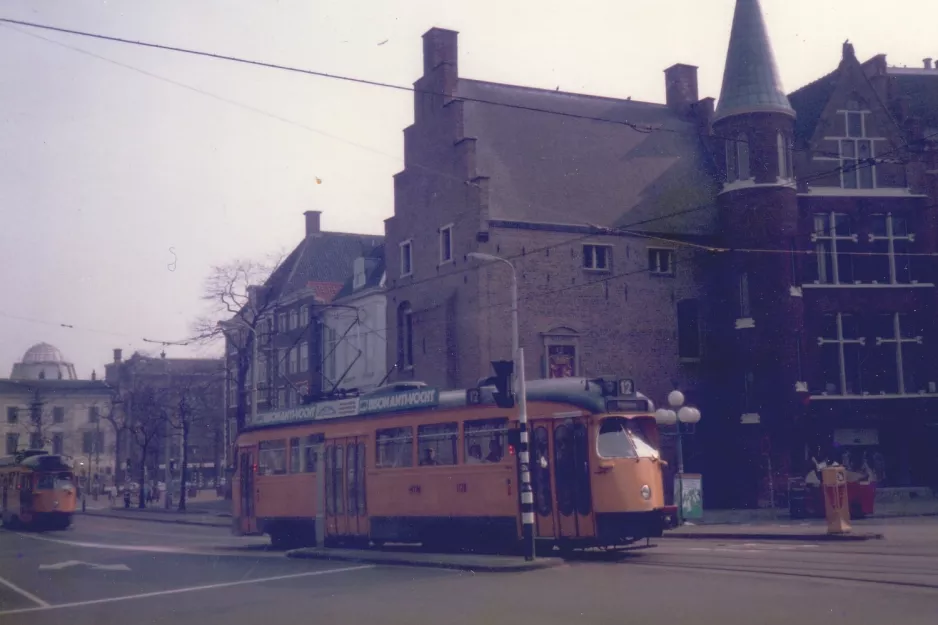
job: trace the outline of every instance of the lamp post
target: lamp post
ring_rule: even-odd
[[[528,441],[526,395],[526,384],[524,370],[524,354],[520,344],[517,272],[514,264],[504,258],[480,252],[470,252],[467,257],[484,262],[499,262],[508,266],[511,270],[512,354],[514,363],[515,388],[519,412],[519,439],[518,460],[520,472],[520,485],[519,494],[521,503],[522,533],[525,559],[532,562],[535,558],[534,515],[533,504],[533,491],[531,487],[529,448]]]
[[[675,492],[675,501],[677,509],[677,519],[678,525],[682,524],[683,510],[683,478],[684,468],[682,434],[682,425],[693,425],[701,420],[701,412],[696,408],[684,405],[685,397],[681,391],[675,390],[668,394],[667,398],[670,409],[664,408],[658,409],[655,414],[656,421],[661,425],[676,425],[676,435],[677,473],[678,478]]]

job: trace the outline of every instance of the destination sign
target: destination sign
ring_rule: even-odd
[[[410,409],[434,407],[439,403],[439,390],[434,388],[429,389],[425,388],[419,390],[399,392],[369,397],[363,397],[359,399],[359,414],[371,414],[383,412],[402,411]]]
[[[645,399],[611,399],[606,401],[607,407],[607,411],[612,412],[649,412],[649,402]]]

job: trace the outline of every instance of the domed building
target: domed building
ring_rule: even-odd
[[[14,380],[60,379],[76,381],[77,377],[74,365],[66,360],[59,349],[52,345],[42,342],[34,345],[26,351],[21,361],[14,364],[10,377]]]

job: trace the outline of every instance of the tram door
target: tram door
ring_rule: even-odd
[[[590,481],[588,430],[585,420],[567,419],[562,421],[552,420],[533,421],[531,442],[532,478],[537,536],[541,537],[570,538],[595,536]]]
[[[368,536],[369,530],[366,503],[365,478],[366,470],[366,437],[350,437],[327,440],[324,448],[325,490],[325,533],[326,537],[343,536]]]
[[[256,491],[255,482],[255,469],[257,462],[257,447],[252,447],[240,448],[240,462],[239,467],[240,487],[238,495],[240,499],[240,529],[242,533],[252,534],[257,532],[257,524],[255,504]]]

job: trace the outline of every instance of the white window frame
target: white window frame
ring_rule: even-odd
[[[295,348],[287,348],[288,369],[290,374],[297,373],[297,368],[298,350]]]
[[[817,345],[822,348],[826,345],[832,344],[836,345],[838,350],[839,372],[839,395],[847,395],[846,360],[845,345],[852,344],[858,344],[863,348],[866,344],[866,338],[860,334],[855,338],[848,338],[844,337],[843,328],[843,313],[837,311],[836,316],[836,332],[837,336],[833,338],[817,337]]]
[[[440,238],[439,242],[440,246],[440,265],[453,262],[454,257],[453,250],[453,228],[454,224],[450,223],[440,228],[439,234]],[[448,237],[448,256],[447,256],[444,242]]]
[[[279,388],[277,392],[277,407],[282,408],[286,407],[286,388]]]
[[[310,321],[310,311],[308,305],[303,305],[300,309],[300,326],[304,328],[308,326]]]
[[[891,343],[895,345],[896,355],[896,371],[898,379],[898,391],[901,396],[910,393],[909,389],[905,389],[904,368],[902,345],[909,343],[923,344],[923,336],[903,336],[902,332],[901,321],[902,313],[897,312],[893,314],[893,332],[891,337],[875,337],[875,344],[877,347]],[[912,389],[913,393],[919,389]]]
[[[277,318],[278,316],[278,330],[281,334],[287,331],[287,313],[278,313]]]
[[[872,218],[884,216],[886,224],[886,236],[881,236],[870,233],[867,238],[871,244],[877,241],[886,241],[889,267],[890,284],[907,284],[898,282],[895,243],[897,241],[906,241],[912,244],[915,240],[915,234],[909,231],[908,225],[909,221],[907,217],[903,216],[898,217],[905,219],[907,228],[907,234],[898,236],[894,234],[894,215],[891,213],[878,213],[871,216]]]
[[[582,246],[583,262],[583,269],[587,271],[596,272],[607,273],[612,270],[612,258],[613,246],[609,244],[595,243],[589,243]],[[605,259],[605,266],[601,267],[597,267],[597,257],[596,252],[597,248],[603,248],[606,250]]]
[[[280,376],[285,376],[287,369],[287,354],[285,354],[283,349],[277,349],[275,353],[276,353],[277,363],[277,371]]]
[[[858,235],[854,233],[843,235],[836,234],[837,216],[849,217],[849,215],[832,211],[823,213],[814,213],[813,218],[814,231],[811,235],[811,242],[815,244],[815,254],[817,258],[818,279],[814,282],[818,284],[849,284],[841,282],[838,261],[838,241],[858,243]],[[817,230],[821,218],[826,218],[829,235],[819,234]],[[832,282],[826,282],[826,262],[831,262],[831,268]],[[830,249],[823,254],[821,243],[826,241],[830,243]]]
[[[323,323],[323,375],[326,382],[332,383],[336,383],[337,370],[338,334],[335,329]]]
[[[308,343],[304,341],[300,343],[299,348],[299,358],[298,369],[303,372],[307,371],[309,367],[309,358]]]
[[[399,243],[400,253],[400,276],[405,277],[413,275],[413,244],[412,239],[408,239]],[[405,268],[405,258],[407,261],[406,265],[410,266]]]
[[[676,257],[674,248],[658,247],[647,247],[649,271],[650,275],[674,277],[676,273],[675,266]],[[668,259],[668,268],[665,272],[660,269],[660,256],[656,257],[656,262],[653,266],[652,259],[653,254],[659,255],[666,254]]]
[[[299,325],[298,321],[299,317],[298,311],[295,309],[289,310],[289,329],[292,330],[296,329]]]
[[[875,160],[871,160],[871,165],[859,165],[860,142],[865,142],[869,144],[869,159],[876,159],[876,151],[875,146],[876,138],[870,138],[867,126],[868,116],[872,114],[871,110],[859,108],[859,103],[857,108],[848,108],[836,112],[843,115],[844,123],[844,137],[837,138],[839,158],[841,188],[848,189],[864,190],[877,188],[877,181]],[[850,136],[850,124],[849,120],[851,115],[860,115],[860,136]],[[862,186],[861,181],[861,171],[867,168],[870,170],[871,186]],[[852,173],[855,178],[855,186],[846,186],[847,177]],[[852,156],[845,156],[844,146],[850,144],[854,152]],[[852,172],[847,170],[851,163],[853,164]]]

